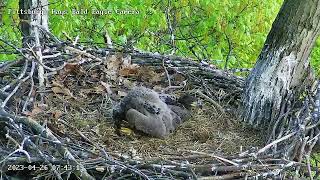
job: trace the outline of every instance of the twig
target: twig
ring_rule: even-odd
[[[263,153],[270,148],[278,143],[283,141],[295,135],[297,132],[293,132],[283,137],[272,142],[261,149],[255,154],[257,155]]]
[[[166,20],[168,28],[168,29],[170,36],[170,43],[173,49],[172,50],[171,54],[174,54],[176,49],[175,45],[175,41],[174,30],[172,26],[172,24],[170,18],[169,11],[170,13],[171,4],[171,0],[168,0],[168,5],[165,11]]]
[[[232,44],[230,40],[230,39],[226,33],[225,34],[228,44],[229,49],[225,62],[224,70],[227,70],[228,66],[228,64],[232,51]]]
[[[162,65],[166,74],[168,82],[169,87],[173,86],[171,84],[171,79],[169,74],[165,65],[164,60],[162,61]]]
[[[22,111],[22,112],[26,112],[26,109],[31,98],[32,100],[32,97],[31,97],[34,90],[34,83],[33,76],[36,64],[34,63],[36,62],[32,62],[31,69],[29,75],[29,76],[31,79],[31,86],[29,91],[28,96],[23,106]]]
[[[68,50],[78,54],[83,55],[94,60],[99,60],[97,61],[103,62],[103,60],[95,56],[91,55],[91,54],[84,51],[82,51],[78,49],[68,46],[67,45],[66,50]]]
[[[3,92],[4,92],[13,86],[22,79],[25,75],[27,71],[28,65],[28,60],[25,60],[24,66],[23,67],[20,73],[16,79],[14,80],[9,84],[5,86],[0,90]]]
[[[17,91],[23,82],[27,81],[30,77],[28,76],[26,77],[19,82],[18,84],[7,97],[2,103],[1,106],[1,108],[4,108],[5,107],[7,103],[10,99]]]
[[[206,155],[206,156],[215,158],[228,163],[233,165],[238,166],[239,164],[229,160],[222,157],[217,156],[212,154],[208,154],[203,152],[191,151],[187,150],[186,152],[194,153],[195,154]]]
[[[36,58],[40,64],[43,64],[43,60],[41,48],[40,39],[39,29],[39,25],[37,26],[33,26],[34,29],[33,29],[35,41],[36,53]],[[43,66],[38,66],[38,72],[39,84],[39,88],[40,90],[44,90],[45,87],[44,70]],[[28,45],[31,50],[32,48]]]
[[[17,153],[22,153],[26,156],[27,160],[28,163],[32,163],[31,162],[29,153],[25,150],[23,148],[25,143],[28,138],[27,136],[26,139],[25,137],[21,143],[22,144],[18,146],[20,147],[14,151],[7,156],[3,158],[0,162],[0,164],[4,163],[6,160],[8,158],[14,154]]]
[[[215,108],[218,108],[216,109],[220,112],[218,113],[224,114],[224,111],[222,107],[215,101],[206,95],[201,92],[202,91],[197,90],[196,93],[201,96],[201,97],[205,99],[214,105]]]
[[[4,109],[0,109],[0,119],[6,119],[10,118],[15,120],[16,122],[25,124],[27,126],[31,128],[36,132],[52,140],[57,142],[57,146],[56,147],[60,154],[61,154],[73,164],[78,164],[80,168],[80,169],[75,171],[75,174],[80,177],[89,179],[93,179],[93,177],[87,173],[86,169],[80,164],[78,163],[77,162],[73,155],[70,153],[68,149],[62,146],[61,147],[61,142],[47,129],[46,129],[39,124],[35,121],[29,118],[14,116],[4,111]]]

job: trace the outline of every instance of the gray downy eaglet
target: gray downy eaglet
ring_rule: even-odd
[[[163,138],[175,130],[177,126],[190,117],[191,115],[190,111],[183,106],[176,100],[166,95],[161,95],[161,99],[158,93],[150,89],[143,87],[134,87],[128,94],[113,111],[113,115],[117,129],[120,129],[122,120],[126,120],[130,126],[130,127],[143,132],[148,135],[159,138]],[[169,105],[166,104],[166,100],[167,102]]]

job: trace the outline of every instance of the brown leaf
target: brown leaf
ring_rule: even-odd
[[[34,107],[30,115],[32,117],[33,117],[38,114],[42,112],[42,108],[41,110],[37,105],[36,107]]]
[[[138,70],[136,66],[129,66],[127,67],[121,68],[119,72],[120,77],[121,76],[128,77],[132,76],[136,76],[138,72]]]
[[[129,55],[127,56],[122,58],[123,63],[121,65],[120,72],[119,70],[119,75],[124,76],[135,76],[138,72],[138,68],[140,67],[136,64],[132,64],[131,56]]]
[[[52,115],[54,119],[58,119],[62,116],[63,112],[59,111],[60,110],[56,110],[52,112]]]
[[[110,56],[107,60],[107,68],[103,69],[103,70],[108,76],[111,80],[115,80],[116,81],[119,75],[118,73],[122,63],[122,59],[119,57],[115,55]]]
[[[139,79],[144,82],[155,83],[159,82],[163,79],[162,78],[160,73],[157,73],[152,69],[148,67],[140,67],[137,74],[138,78]]]
[[[121,57],[118,57],[117,55],[114,55],[110,56],[107,60],[107,69],[113,71],[118,71],[123,61],[122,61]]]
[[[64,87],[63,88],[59,87],[52,87],[51,90],[56,94],[62,94],[70,97],[75,99],[75,98],[69,89],[68,89]]]
[[[40,108],[37,103],[35,103],[33,108],[31,112],[25,112],[24,114],[31,117],[34,117],[38,114],[44,111],[43,110],[43,109]]]
[[[66,63],[64,67],[64,71],[67,73],[74,73],[79,71],[80,67],[81,66],[77,63]]]

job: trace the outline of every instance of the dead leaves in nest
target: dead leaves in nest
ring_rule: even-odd
[[[58,95],[60,94],[61,96],[61,94],[65,96],[68,100],[69,99],[71,98],[76,99],[72,93],[68,88],[56,81],[52,81],[51,87],[52,85],[51,90],[52,90],[54,94]]]
[[[32,118],[36,117],[36,116],[44,111],[44,108],[43,107],[38,104],[40,103],[35,102],[37,103],[34,103],[32,110],[33,111],[30,111],[24,112],[25,115]]]
[[[89,98],[87,97],[91,94],[107,94],[111,95],[113,93],[111,87],[111,85],[105,82],[101,81],[100,81],[98,85],[91,88],[79,88],[79,90],[77,92],[78,95],[83,98]],[[57,96],[63,96],[65,100],[71,99],[78,100],[68,87],[64,86],[63,84],[56,81],[52,81],[51,88],[52,92]]]
[[[157,72],[153,69],[149,67],[141,66],[136,65],[138,64],[133,64],[130,56],[123,57],[121,54],[116,54],[118,55],[113,55],[108,58],[107,59],[107,64],[106,62],[107,68],[106,67],[105,72],[109,77],[110,79],[114,81],[125,82],[127,79],[124,78],[133,78],[142,82],[147,83],[154,85],[158,84],[162,81],[164,80],[165,74],[164,76],[164,71],[160,72]],[[129,85],[128,81],[126,84]]]
[[[164,69],[156,70],[154,68],[146,66],[140,66],[133,63],[130,55],[123,55],[121,52],[116,54],[107,56],[105,61],[95,64],[87,64],[67,63],[63,69],[59,73],[48,87],[52,90],[52,91],[59,99],[66,100],[72,99],[81,102],[91,99],[92,95],[109,95],[114,99],[118,99],[121,97],[126,96],[126,90],[130,89],[141,82],[146,86],[162,89],[168,86],[167,80],[167,76]],[[171,85],[179,84],[186,79],[184,76],[177,73],[173,69],[170,72]]]
[[[127,56],[122,59],[123,62],[121,67],[119,71],[119,75],[124,77],[128,77],[135,76],[137,74],[139,66],[137,64],[133,64],[131,60],[131,56]]]
[[[98,84],[92,88],[81,88],[79,91],[80,96],[81,96],[85,98],[86,98],[91,94],[106,94],[111,95],[113,93],[111,87],[111,85],[105,82],[101,81],[99,83],[101,84]]]
[[[77,63],[66,63],[62,71],[59,72],[59,78],[61,79],[65,79],[68,75],[72,74],[70,75],[79,75],[77,76],[81,75],[86,74],[85,70]]]
[[[153,84],[157,84],[163,79],[163,75],[165,74],[161,73],[158,73],[156,72],[152,69],[148,67],[141,67],[138,72],[137,75],[138,80],[140,80],[140,81],[149,83]]]
[[[139,67],[137,64],[132,64],[131,57],[129,55],[125,57],[124,58],[122,54],[115,54],[117,55],[112,55],[108,57],[106,62],[105,64],[107,67],[104,71],[109,77],[112,80],[117,81],[119,78],[119,76],[124,77],[131,77],[136,75]]]

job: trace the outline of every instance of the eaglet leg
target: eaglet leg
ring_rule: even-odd
[[[160,118],[155,115],[151,116],[147,116],[141,113],[135,109],[129,109],[126,114],[126,118],[128,122],[130,125],[135,127],[136,129],[141,131],[154,137],[163,138],[169,133],[167,131],[166,133],[166,128],[163,122]]]

